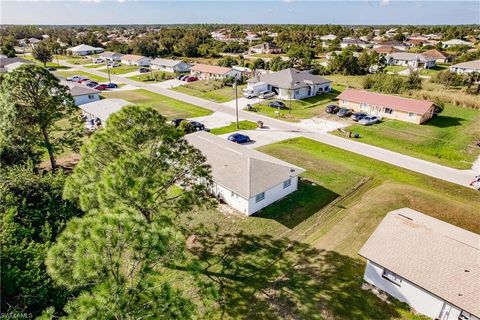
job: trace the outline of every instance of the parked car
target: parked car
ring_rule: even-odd
[[[102,90],[100,91],[107,90],[109,88],[107,84],[99,84],[93,87],[93,88],[97,90]]]
[[[269,102],[268,105],[269,107],[281,109],[287,109],[286,105],[281,101],[277,100],[275,101]]]
[[[188,75],[183,75],[180,79],[180,80],[185,81],[185,79],[186,79],[190,76]]]
[[[249,136],[244,135],[239,133],[235,133],[233,134],[228,136],[228,140],[233,142],[240,143],[250,142],[251,141]]]
[[[176,77],[177,80],[181,80],[181,79],[184,75],[181,74]]]
[[[369,125],[374,124],[379,122],[381,120],[378,117],[374,116],[367,116],[357,122],[360,124],[365,125]]]
[[[149,68],[140,68],[139,71],[141,73],[148,73],[150,71]]]
[[[99,85],[97,82],[93,81],[88,81],[90,82],[83,83],[88,87],[93,88]]]
[[[57,69],[53,67],[47,67],[46,69],[49,71],[56,71]]]
[[[205,128],[204,124],[201,123],[197,121],[190,121],[190,122],[197,132],[198,131],[205,130]]]
[[[89,81],[91,81],[91,80],[87,78],[84,78],[76,82],[83,84],[84,84]]]
[[[69,81],[77,82],[86,78],[83,77],[78,75],[74,75],[70,77],[67,77],[66,80]]]
[[[118,85],[115,83],[109,83],[108,82],[107,87],[111,89],[112,88],[118,88]]]
[[[109,61],[108,66],[113,67],[119,67],[120,65],[120,63],[116,62],[110,62]]]
[[[95,58],[94,60],[93,58],[93,63],[95,64],[99,64],[104,63],[104,60],[101,58]]]
[[[340,109],[337,105],[329,105],[325,108],[325,112],[333,114],[337,113]]]
[[[352,114],[350,118],[354,121],[358,121],[357,122],[362,119],[366,117],[367,116],[369,116],[365,113],[361,112],[356,112]]]
[[[178,118],[177,119],[173,119],[171,122],[171,124],[175,126],[176,127],[178,127],[181,122],[185,120],[186,119]]]
[[[349,117],[352,113],[350,109],[346,108],[340,108],[338,112],[337,111],[337,116],[340,117]]]
[[[198,78],[194,76],[189,76],[191,77],[188,77],[184,80],[187,82],[193,82],[198,80]]]
[[[263,91],[259,93],[259,98],[266,99],[270,98],[276,95],[275,94],[273,91]]]

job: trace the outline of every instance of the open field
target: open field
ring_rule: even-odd
[[[128,77],[130,79],[143,82],[159,82],[167,80],[172,79],[176,76],[174,75],[176,74],[163,71],[152,71],[154,72],[150,72],[134,76]]]
[[[229,213],[222,213],[213,210],[190,215],[186,221],[197,237],[193,252],[209,262],[204,265],[206,274],[222,283],[221,300],[225,302],[220,312],[224,319],[276,319],[280,318],[303,319],[426,319],[411,313],[405,305],[395,302],[388,304],[361,289],[365,261],[356,254],[388,211],[403,207],[410,207],[463,228],[480,233],[479,205],[480,199],[478,192],[418,174],[304,138],[297,138],[259,148],[264,152],[306,169],[297,192],[250,217]],[[207,228],[206,233],[216,233],[213,242],[203,243],[200,233],[193,228],[202,224]],[[181,280],[183,274],[174,274]]]
[[[188,118],[205,116],[211,114],[211,111],[194,105],[177,100],[142,89],[134,90],[111,92],[102,92],[102,96],[108,98],[118,98],[126,100],[134,104],[148,106],[152,107],[161,113],[161,114],[170,119],[175,118]]]
[[[235,121],[234,123],[233,121],[230,125],[223,127],[211,129],[210,131],[212,134],[219,135],[234,132],[240,130],[253,130],[257,128],[257,124],[251,121],[245,120],[241,121],[239,121],[239,128],[237,129]]]
[[[57,75],[65,78],[70,77],[75,75],[79,75],[90,79],[99,82],[108,82],[108,79],[103,77],[102,77],[92,74],[83,71],[77,70],[75,71],[59,71],[54,73],[57,74]]]
[[[288,121],[297,121],[314,117],[324,113],[325,106],[335,101],[337,95],[341,92],[335,89],[339,87],[335,86],[332,92],[300,100],[291,100],[291,110],[283,109],[285,110],[280,110],[268,106],[269,100],[254,105],[258,113]],[[284,100],[286,107],[290,108],[290,100]],[[278,110],[279,115],[275,114]]]
[[[209,100],[220,103],[227,102],[235,99],[235,95],[234,90],[231,86],[224,86],[221,81],[211,80],[202,80],[200,81],[193,82],[177,87],[173,88],[173,90],[177,91],[194,96]],[[238,97],[242,97],[242,89],[246,87],[246,85],[240,85],[237,87]]]
[[[128,73],[136,71],[140,69],[141,68],[137,66],[121,65],[118,67],[109,67],[110,73],[110,74],[119,75]],[[106,73],[108,73],[106,66],[105,68],[101,69],[98,70],[98,71]]]

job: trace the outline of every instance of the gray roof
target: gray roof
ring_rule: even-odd
[[[480,313],[480,236],[476,234],[408,208],[404,208],[388,213],[361,249],[359,254],[369,260],[399,275],[409,281],[460,308],[479,317]]]
[[[34,63],[31,61],[26,59],[15,57],[13,58],[0,58],[0,67],[3,67],[7,65],[20,62],[21,63]]]
[[[207,159],[207,163],[211,166],[213,180],[218,184],[234,192],[247,199],[265,191],[287,180],[291,177],[297,176],[305,171],[303,169],[255,150],[247,148],[238,144],[204,131],[200,131],[186,136],[187,141],[202,152]]]
[[[424,62],[428,61],[435,60],[435,58],[430,58],[418,53],[404,52],[394,52],[389,54],[389,56],[396,60],[413,61],[419,61]]]
[[[114,56],[118,56],[120,57],[124,55],[124,54],[119,53],[115,52],[111,52],[108,51],[104,52],[98,55],[105,58],[110,58]]]
[[[160,58],[156,58],[149,63],[152,65],[156,65],[168,67],[173,67],[183,62],[181,60],[165,59]]]
[[[266,74],[262,74],[255,78],[249,80],[247,81],[252,83],[259,82],[264,82],[272,86],[273,86],[285,89],[295,89],[305,87],[309,85],[316,84],[322,84],[331,83],[331,81],[322,77],[315,75],[309,73],[305,71],[301,71],[294,68],[289,68],[277,72]]]
[[[131,103],[122,99],[106,98],[108,99],[104,99],[84,104],[80,105],[79,108],[88,113],[96,117],[105,122],[111,114],[121,110],[124,106],[131,105]]]
[[[70,94],[75,97],[76,96],[80,96],[90,94],[98,94],[101,92],[97,90],[90,88],[86,86],[80,85],[74,85],[74,86],[70,88]]]
[[[452,67],[456,68],[469,69],[473,69],[479,71],[480,71],[480,60],[472,60],[474,61],[470,61],[456,64],[451,66]]]

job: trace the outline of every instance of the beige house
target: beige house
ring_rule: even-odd
[[[130,54],[126,55],[123,55],[121,58],[121,63],[125,65],[128,65],[145,67],[150,65],[150,59],[146,57],[138,55],[135,55]]]
[[[203,64],[196,64],[190,68],[191,75],[198,77],[200,79],[216,79],[220,80],[228,77],[237,78],[237,79],[241,77],[241,72],[232,68]]]
[[[434,109],[434,103],[426,100],[420,100],[369,92],[361,90],[347,89],[338,96],[340,107],[351,109],[357,112],[364,112],[371,115],[409,122],[417,124],[421,124],[427,121],[433,117]]]

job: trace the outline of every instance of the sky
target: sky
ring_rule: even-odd
[[[219,1],[188,1],[180,0],[174,1],[152,0],[148,1],[126,0],[73,0],[69,1],[47,0],[0,0],[0,24],[44,24],[48,25],[85,24],[170,24],[203,23],[274,24],[340,24],[359,25],[382,24],[480,24],[480,1],[449,0],[439,1],[365,0],[335,1],[284,0],[242,1],[227,0]]]

